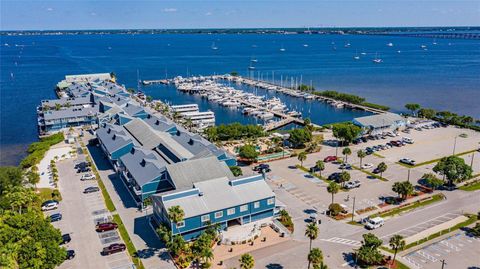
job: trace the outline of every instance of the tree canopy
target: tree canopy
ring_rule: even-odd
[[[358,259],[362,264],[371,265],[376,265],[380,264],[383,260],[383,256],[378,249],[382,245],[383,241],[371,233],[363,234],[363,239],[362,244],[357,253]]]
[[[395,182],[392,187],[392,191],[393,191],[398,194],[401,198],[401,199],[405,200],[409,194],[410,195],[413,194],[414,188],[412,184],[408,181],[404,181],[402,182]]]
[[[262,127],[257,125],[243,125],[237,122],[233,123],[227,125],[223,124],[216,126],[209,127],[204,130],[208,140],[213,141],[221,140],[222,141],[232,140],[236,140],[248,138],[256,138],[264,136],[265,134]]]
[[[405,108],[411,111],[413,113],[411,114],[415,114],[416,111],[420,109],[421,106],[419,104],[413,103],[409,103],[405,105]]]
[[[471,177],[473,172],[471,167],[465,163],[464,159],[456,156],[449,156],[443,158],[437,163],[433,169],[433,171],[442,175],[445,175],[448,181],[449,185],[459,182],[463,181]]]
[[[291,131],[290,130],[290,134],[289,141],[292,143],[294,147],[299,148],[304,147],[306,143],[311,141],[312,139],[312,135],[311,131],[310,131],[305,128],[298,128]]]
[[[355,138],[359,136],[361,132],[361,128],[351,123],[337,123],[332,126],[332,129],[334,137],[347,144],[352,143]]]
[[[242,158],[244,158],[251,161],[255,160],[258,156],[259,154],[254,145],[246,144],[239,148],[239,156]]]

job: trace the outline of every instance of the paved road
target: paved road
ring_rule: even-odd
[[[66,247],[75,250],[77,256],[72,260],[66,261],[59,267],[60,269],[73,268],[131,268],[132,264],[129,257],[125,252],[103,257],[100,253],[104,246],[117,242],[122,242],[116,231],[99,234],[95,231],[95,226],[96,222],[104,218],[108,218],[109,213],[105,208],[103,197],[100,192],[87,194],[83,194],[83,190],[87,187],[92,186],[97,186],[96,181],[80,181],[81,175],[77,174],[73,167],[73,160],[66,160],[57,163],[59,174],[59,188],[63,199],[60,204],[59,209],[45,214],[49,215],[56,212],[62,213],[63,219],[52,224],[64,233],[70,233],[72,240]]]

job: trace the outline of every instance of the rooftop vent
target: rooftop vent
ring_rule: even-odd
[[[205,194],[203,192],[198,192],[200,193],[197,195],[202,196]]]
[[[194,143],[194,141],[191,137],[190,140],[188,142],[189,145],[193,145]]]
[[[135,148],[132,147],[130,151],[131,154],[134,154],[135,152]]]
[[[111,129],[110,127],[107,131],[108,135],[109,134],[111,133]]]
[[[181,132],[178,130],[177,129],[176,135],[179,136],[181,135]]]
[[[159,125],[160,121],[157,119],[155,123],[155,125]]]
[[[112,138],[112,140],[115,140],[116,138],[116,134],[114,134]]]
[[[147,119],[150,119],[151,117],[151,115],[149,114],[147,114]]]
[[[145,167],[146,163],[145,159],[142,159],[142,161],[140,163],[141,166],[144,167]]]

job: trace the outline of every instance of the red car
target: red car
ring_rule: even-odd
[[[326,156],[328,157],[324,158],[324,162],[332,162],[337,161],[337,157],[335,156]]]
[[[98,232],[102,232],[107,231],[114,230],[118,228],[118,226],[117,224],[112,222],[107,222],[109,223],[102,223],[97,225],[96,227],[96,231]]]
[[[113,254],[115,253],[124,251],[126,249],[126,245],[121,243],[115,243],[108,246],[109,247],[104,247],[102,253],[102,255],[108,255]]]

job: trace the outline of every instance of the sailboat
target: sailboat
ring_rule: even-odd
[[[422,50],[423,49],[426,49],[428,47],[425,45],[421,45]]]
[[[255,70],[255,68],[251,63],[250,66],[247,68],[250,70]]]
[[[215,42],[213,42],[211,46],[211,49],[214,50],[218,50],[218,48],[215,44]]]
[[[302,45],[305,47],[306,47],[310,46],[307,44]]]
[[[391,43],[387,43],[388,48],[389,47],[393,47],[393,43],[389,42]]]
[[[360,59],[360,55],[359,57],[358,53],[357,51],[354,57],[352,57],[356,60],[359,60]]]
[[[282,47],[281,46],[280,51],[282,51],[282,52],[287,50],[283,47],[283,44]]]
[[[249,60],[253,63],[257,63],[259,61],[257,59],[252,56],[251,60]]]
[[[351,44],[347,42],[344,46],[345,48],[349,48],[351,45]]]
[[[382,63],[383,60],[382,59],[377,57],[377,52],[375,56],[375,57],[372,61],[375,63]]]
[[[365,52],[361,52],[361,55],[366,55],[368,53]]]

